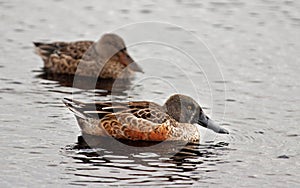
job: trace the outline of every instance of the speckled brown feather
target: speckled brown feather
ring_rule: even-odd
[[[51,72],[55,73],[59,73],[74,74],[76,70],[76,68],[79,62],[83,57],[86,51],[90,48],[93,43],[92,41],[80,41],[76,42],[72,42],[68,43],[64,42],[42,43],[34,43],[36,47],[36,50],[37,54],[41,56],[44,62],[44,64],[45,68],[50,70]]]
[[[151,102],[143,101],[123,103],[95,102],[97,103],[82,103],[74,100],[66,99],[64,102],[76,115],[79,125],[83,133],[88,134],[102,136],[111,136],[118,139],[153,141],[176,140],[183,140],[193,142],[199,141],[199,134],[198,130],[194,125],[186,123],[180,123],[175,120],[165,112],[163,107],[155,103]]]

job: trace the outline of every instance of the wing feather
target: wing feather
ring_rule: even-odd
[[[51,56],[55,54],[57,56],[65,55],[77,60],[82,59],[82,58],[85,53],[91,46],[94,42],[92,41],[79,41],[77,42],[69,42],[71,43],[63,42],[43,43],[38,42],[34,42],[37,54],[41,56],[44,61],[48,61],[48,60]]]
[[[106,135],[102,132],[98,130],[99,134],[94,132],[101,127],[105,130],[107,134],[112,136],[118,139],[162,141],[168,138],[171,133],[170,120],[167,114],[165,114],[162,107],[155,103],[147,102],[143,101],[139,102],[115,103],[108,102],[104,102],[84,103],[74,100],[70,99],[65,99],[64,101],[67,106],[73,111],[78,112],[74,114],[80,118],[79,123],[83,124],[81,125],[82,131],[86,133],[92,133],[98,135]],[[88,126],[89,121],[98,122],[98,127],[92,126]],[[83,115],[86,119],[81,119]]]
[[[123,113],[119,114],[111,114],[107,116],[101,120],[101,126],[106,130],[108,134],[118,139],[138,140],[142,140],[146,141],[148,140],[157,141],[162,141],[166,140],[171,132],[171,128],[167,122],[161,124],[152,122],[142,118],[139,118],[132,114],[128,113]]]

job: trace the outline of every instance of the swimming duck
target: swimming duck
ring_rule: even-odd
[[[102,136],[111,136],[117,139],[148,141],[153,141],[176,140],[192,142],[199,142],[200,135],[196,124],[209,128],[218,133],[228,134],[227,130],[219,126],[207,116],[204,113],[201,107],[195,100],[188,96],[177,94],[170,96],[163,106],[161,106],[153,102],[144,101],[126,102],[103,102],[85,103],[66,98],[63,101],[68,108],[74,113],[83,134]]]
[[[135,72],[143,72],[141,68],[134,62],[127,52],[125,44],[122,38],[118,35],[109,33],[110,34],[104,34],[98,42],[88,41],[66,42],[58,42],[48,43],[34,42],[36,52],[43,60],[45,69],[48,73],[61,74],[77,75],[81,76],[96,77],[111,79],[132,77]]]

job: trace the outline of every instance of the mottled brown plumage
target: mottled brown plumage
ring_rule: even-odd
[[[84,103],[69,99],[65,99],[64,102],[69,109],[75,114],[79,125],[83,133],[86,134],[102,136],[111,136],[117,139],[152,141],[179,140],[193,142],[199,141],[200,135],[197,126],[193,124],[197,123],[209,128],[206,122],[209,118],[205,116],[200,106],[192,98],[182,95],[172,95],[163,106],[161,106],[153,102],[144,101],[128,102],[123,103],[121,102],[106,102]],[[218,133],[226,133],[220,126]]]
[[[125,44],[122,38],[115,34],[105,34],[98,42],[88,41],[66,42],[62,42],[44,43],[34,42],[37,54],[43,59],[46,71],[56,74],[67,74],[83,76],[106,78],[110,78],[114,79],[119,78],[127,78],[132,77],[135,71],[142,72],[141,68],[137,65],[127,53]]]

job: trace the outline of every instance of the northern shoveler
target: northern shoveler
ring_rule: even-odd
[[[213,130],[218,133],[223,133],[228,134],[227,130],[219,126],[206,116],[198,103],[190,97],[183,95],[178,94],[170,96],[163,106],[161,106],[153,102],[144,101],[126,102],[104,102],[84,103],[70,99],[65,98],[63,101],[68,108],[74,113],[76,117],[83,134],[87,134],[101,136],[111,136],[117,139],[151,141],[178,140],[192,142],[199,142],[200,136],[196,123],[200,125]]]
[[[66,42],[58,42],[48,43],[34,42],[36,53],[43,58],[45,70],[48,72],[56,74],[65,74],[74,75],[74,74],[82,76],[96,77],[113,79],[120,78],[127,78],[132,76],[136,72],[143,72],[141,68],[134,62],[132,58],[128,55],[125,44],[122,38],[115,34],[104,34],[98,42],[88,41]]]

